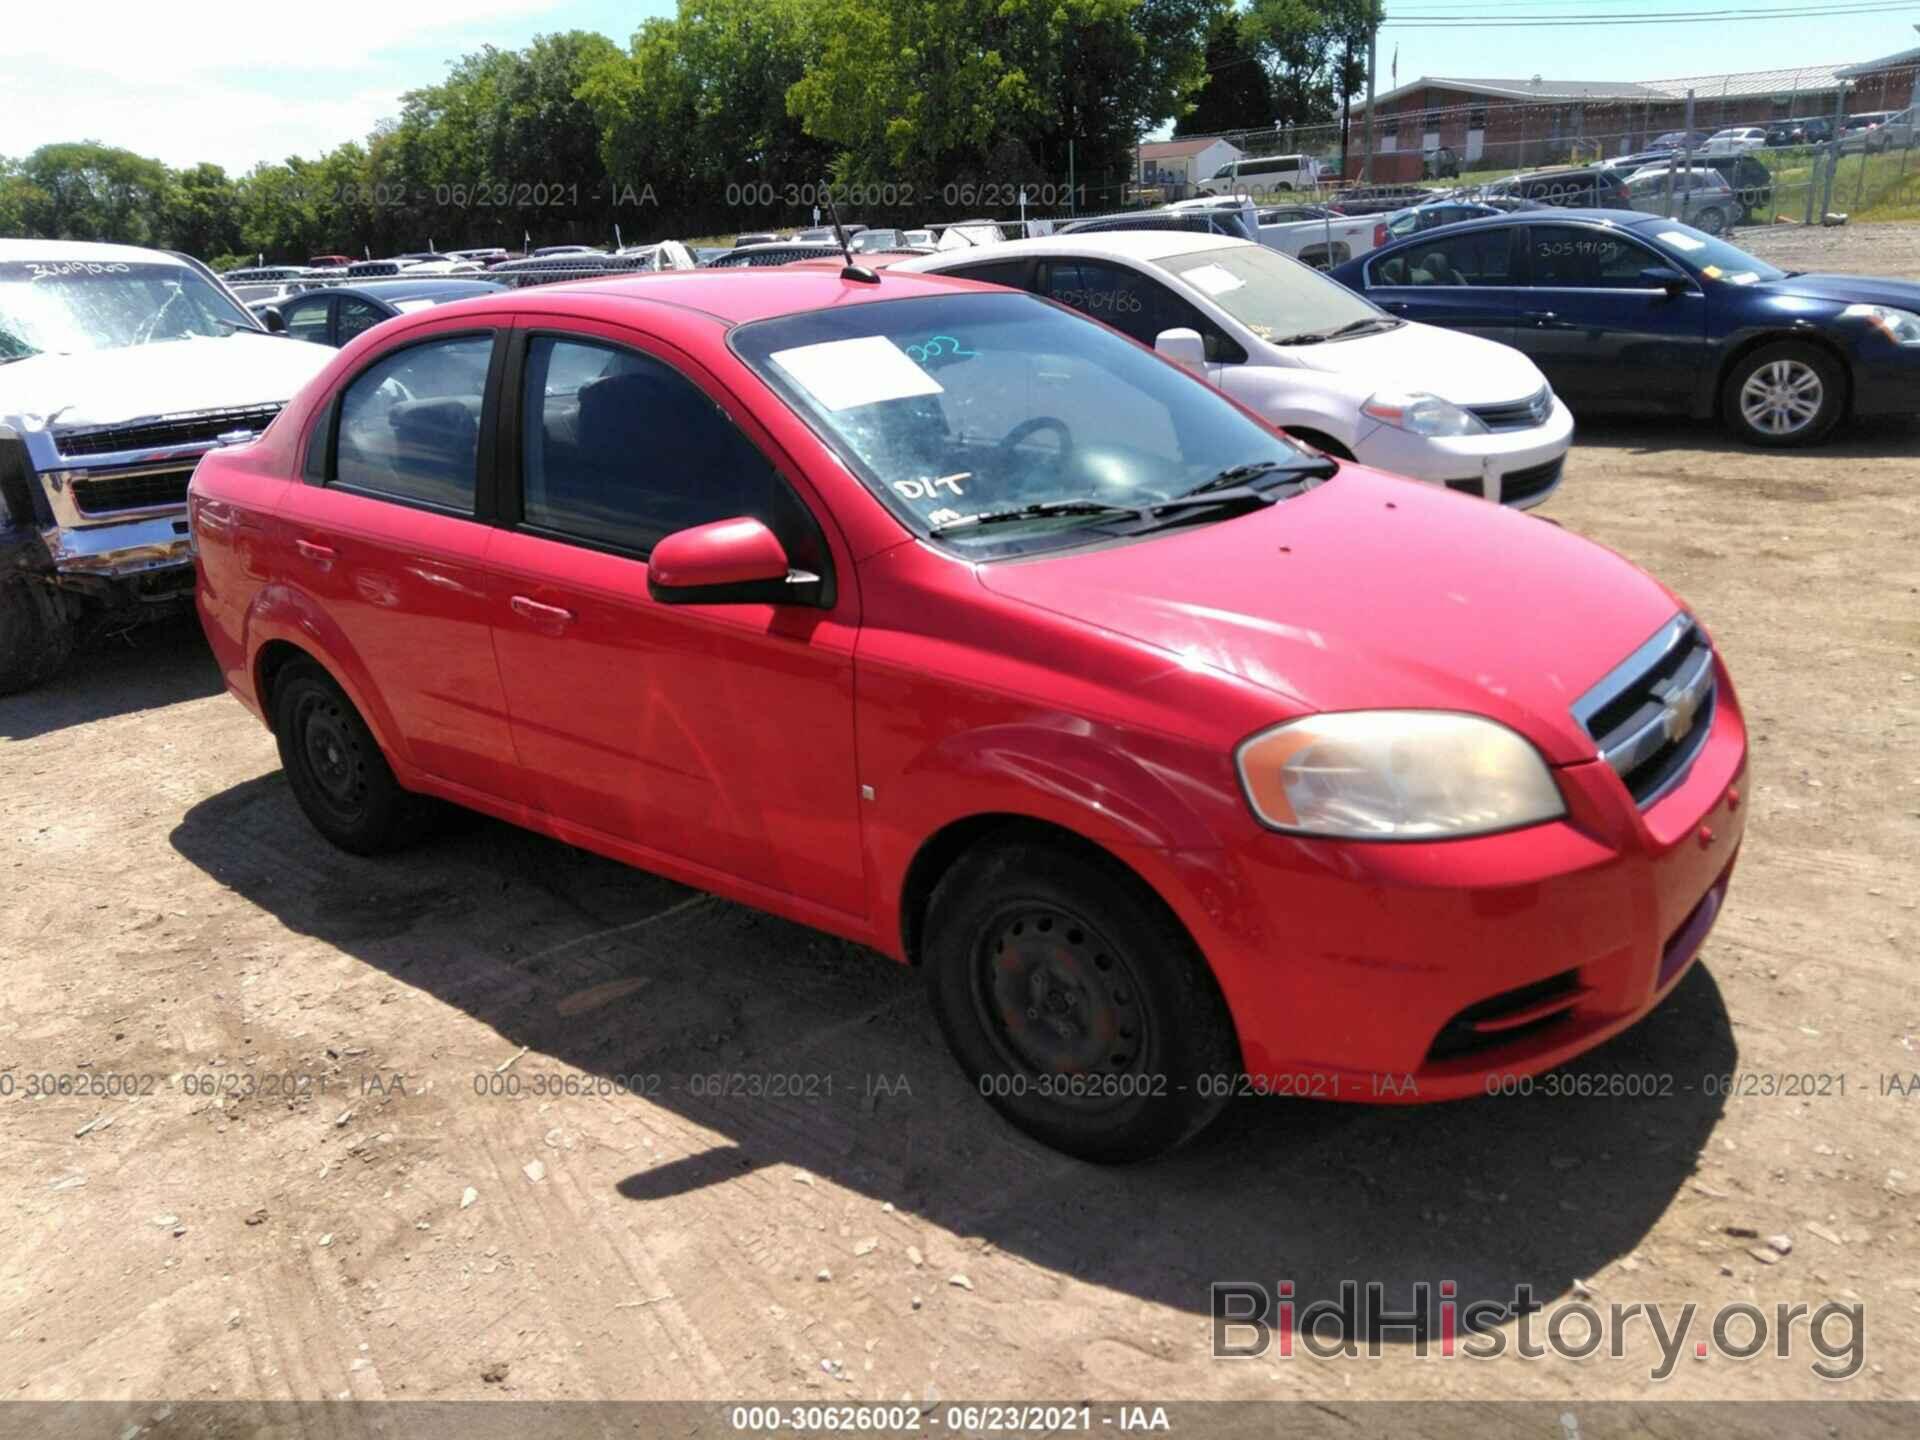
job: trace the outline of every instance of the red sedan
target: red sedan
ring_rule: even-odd
[[[1112,330],[1032,296],[930,275],[845,278],[831,270],[667,274],[506,293],[393,320],[351,344],[258,441],[208,454],[191,483],[199,610],[231,691],[273,727],[293,793],[323,836],[359,854],[395,846],[428,798],[457,803],[864,943],[926,971],[944,1033],[988,1100],[1036,1137],[1091,1159],[1142,1157],[1179,1142],[1246,1090],[1367,1101],[1460,1098],[1562,1062],[1636,1021],[1676,986],[1716,916],[1741,837],[1745,728],[1728,674],[1706,633],[1669,591],[1614,554],[1547,523],[1303,451],[1214,389]]]

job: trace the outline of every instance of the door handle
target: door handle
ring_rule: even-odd
[[[1556,312],[1550,311],[1529,311],[1523,312],[1525,318],[1541,325],[1553,324],[1558,318]]]
[[[574,620],[574,613],[562,607],[540,603],[524,595],[515,595],[510,598],[510,607],[517,615],[530,620],[551,625],[566,625]]]
[[[296,539],[294,543],[296,551],[306,559],[322,564],[328,564],[335,558],[336,552],[332,547],[304,539]]]

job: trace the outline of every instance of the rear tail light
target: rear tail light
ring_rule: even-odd
[[[1376,247],[1385,246],[1387,239],[1387,226],[1383,223],[1379,223],[1374,227],[1372,243]]]

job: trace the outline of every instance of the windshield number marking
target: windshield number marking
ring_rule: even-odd
[[[910,358],[924,365],[945,358],[978,356],[978,351],[963,347],[957,338],[945,334],[932,336],[922,342],[902,347]]]
[[[904,500],[935,500],[943,489],[954,496],[961,496],[965,494],[959,482],[969,477],[971,472],[961,472],[957,474],[922,480],[905,480],[892,482],[892,488]]]

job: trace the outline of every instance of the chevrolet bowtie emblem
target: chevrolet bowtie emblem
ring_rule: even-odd
[[[1699,696],[1691,691],[1682,691],[1666,701],[1662,717],[1664,733],[1669,742],[1676,742],[1689,733],[1693,727],[1699,703]]]

